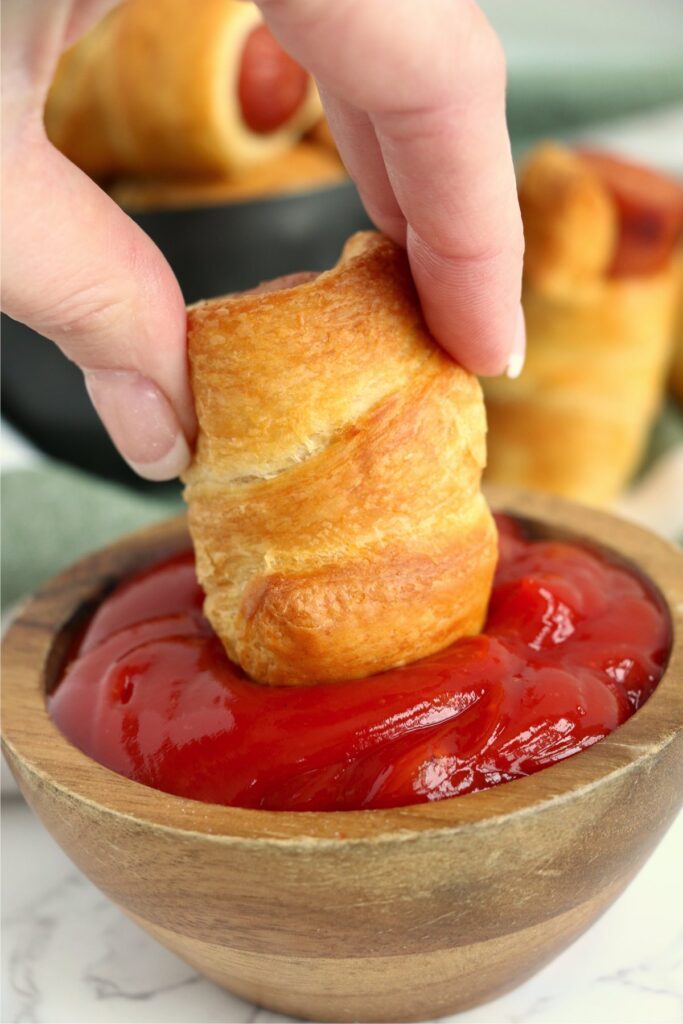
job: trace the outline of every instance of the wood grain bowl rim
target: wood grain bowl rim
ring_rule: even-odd
[[[529,814],[557,801],[574,799],[617,773],[639,771],[683,730],[683,551],[632,523],[561,499],[502,488],[489,488],[487,493],[493,507],[585,539],[638,566],[655,585],[668,606],[672,627],[672,650],[664,676],[649,701],[625,723],[596,745],[541,772],[479,793],[394,809],[326,812],[291,812],[244,809],[204,803],[166,794],[130,780],[98,764],[73,746],[49,719],[44,697],[46,676],[54,675],[54,664],[63,658],[64,640],[85,605],[93,606],[123,575],[189,545],[184,515],[128,534],[106,548],[85,557],[45,584],[21,608],[3,641],[3,743],[20,777],[25,773],[75,799],[96,805],[104,812],[164,830],[197,834],[216,842],[296,842],[307,846],[313,840],[335,843],[406,841],[437,832],[487,827],[509,816]]]

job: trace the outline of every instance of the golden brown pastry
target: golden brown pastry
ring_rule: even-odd
[[[667,181],[661,186],[662,200],[658,207],[659,176],[608,157],[577,153],[548,143],[535,150],[522,170],[519,190],[526,240],[523,304],[527,330],[527,360],[521,377],[516,381],[500,378],[484,383],[490,432],[487,480],[556,493],[598,505],[616,496],[638,464],[652,420],[660,403],[671,344],[677,272],[672,246],[676,231],[676,185]],[[646,180],[645,201],[641,197],[643,175]]]
[[[679,257],[680,270],[678,308],[675,331],[673,356],[670,371],[669,381],[672,393],[679,402],[683,405],[683,252]]]
[[[321,108],[314,82],[277,48],[254,4],[231,0],[126,0],[63,56],[47,102],[45,117],[47,133],[56,146],[89,174],[100,177],[121,173],[200,175],[236,174],[285,152],[319,117]],[[273,129],[268,114],[268,103],[283,123]],[[276,65],[279,56],[285,63],[283,75]],[[283,101],[296,109],[280,108]]]
[[[124,208],[135,211],[213,205],[317,188],[342,182],[347,175],[340,161],[330,150],[307,143],[300,143],[287,152],[238,176],[212,179],[157,179],[143,178],[118,180],[109,190],[110,195]]]
[[[337,148],[335,140],[326,117],[323,115],[313,126],[307,134],[307,137],[313,142],[330,150],[337,154]]]
[[[683,403],[683,333],[680,333],[675,351],[671,369],[670,380],[671,389],[678,402]]]
[[[191,375],[199,423],[197,454],[184,480],[199,578],[207,594],[205,611],[231,657],[258,681],[286,685],[363,676],[422,657],[482,628],[496,557],[496,530],[479,485],[485,458],[485,414],[478,381],[439,350],[424,326],[403,250],[374,232],[351,237],[336,268],[328,272],[275,282],[267,290],[202,302],[189,309],[188,334]]]

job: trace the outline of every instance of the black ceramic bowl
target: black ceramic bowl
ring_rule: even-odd
[[[345,240],[353,232],[370,226],[353,183],[348,182],[308,192],[208,207],[199,207],[130,214],[160,247],[177,276],[187,303],[253,286],[264,280],[296,271],[326,269],[335,263]],[[116,451],[90,404],[80,371],[51,344],[25,326],[3,315],[2,398],[4,415],[48,454],[102,476],[132,484],[140,482]]]

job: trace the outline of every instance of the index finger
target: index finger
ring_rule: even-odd
[[[393,191],[408,225],[406,245],[425,316],[434,335],[455,358],[477,373],[497,373],[508,365],[514,346],[523,347],[523,325],[519,322],[523,235],[505,115],[505,61],[501,46],[482,12],[472,0],[431,0],[418,4],[413,0],[338,0],[333,6],[322,0],[261,0],[262,9],[286,47],[313,72],[328,92],[370,115]]]

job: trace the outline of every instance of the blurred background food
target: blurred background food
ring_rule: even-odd
[[[558,492],[599,504],[614,498],[658,449],[683,441],[683,417],[675,400],[665,398],[666,379],[683,404],[683,311],[676,349],[672,308],[683,291],[676,253],[681,226],[676,197],[683,174],[683,4],[678,0],[656,0],[656,9],[637,0],[576,0],[570,5],[549,5],[543,0],[480,0],[505,46],[509,69],[508,118],[518,167],[527,240],[524,299],[529,338],[528,365],[519,381],[485,381],[490,424],[489,479]],[[277,46],[252,3],[227,0],[125,0],[62,57],[46,107],[46,128],[52,141],[107,190],[156,241],[175,270],[187,301],[249,287],[271,276],[332,265],[347,235],[369,224],[355,189],[345,174],[310,77]],[[117,454],[91,408],[78,370],[34,333],[3,316],[3,399],[5,415],[42,449],[90,471],[143,488]],[[596,150],[617,153],[665,174],[669,181],[596,156]],[[540,139],[564,141],[532,151]]]
[[[683,229],[683,187],[673,180],[613,156],[548,144],[535,148],[519,171],[519,191],[526,245],[522,303],[527,327],[527,360],[519,380],[502,377],[484,381],[489,423],[487,476],[490,481],[552,492],[596,505],[616,498],[638,465],[655,416],[661,404],[672,349],[681,278],[678,246]]]
[[[132,212],[209,206],[309,190],[345,181],[347,176],[325,118],[314,81],[275,41],[254,4],[233,0],[125,0],[62,56],[45,106],[45,130],[55,146],[106,189],[119,205]]]
[[[46,105],[45,122],[48,136],[71,160],[96,179],[106,180],[119,173],[206,178],[238,175],[287,151],[323,114],[314,81],[281,48],[264,25],[255,5],[234,0],[203,0],[199,4],[181,0],[125,0],[62,56]]]

